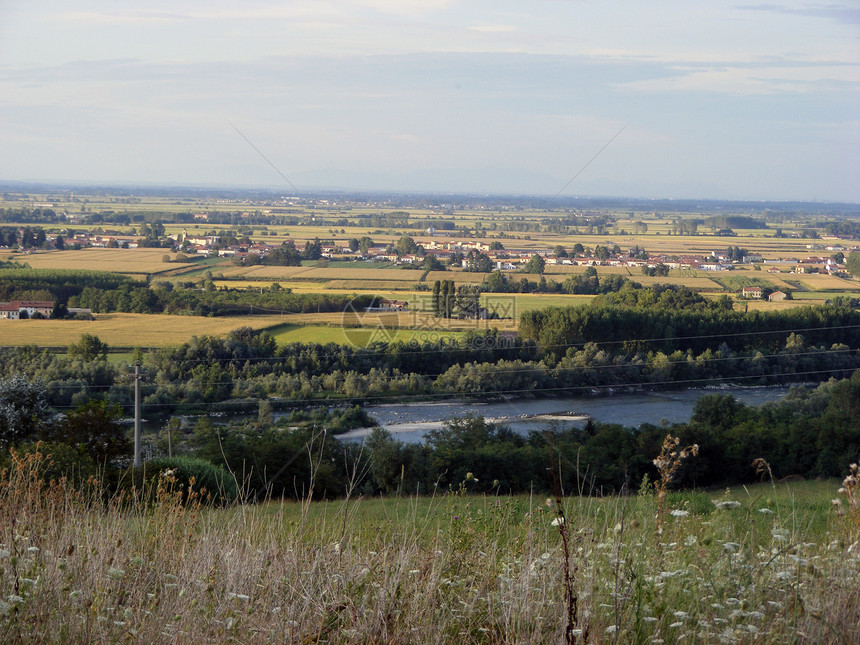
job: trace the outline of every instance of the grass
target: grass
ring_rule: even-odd
[[[858,511],[845,502],[841,518],[830,503],[839,484],[833,481],[753,486],[721,492],[672,493],[662,499],[647,485],[637,494],[599,498],[496,495],[490,482],[464,481],[460,487],[428,497],[353,498],[332,502],[282,502],[208,510],[197,496],[172,492],[170,475],[159,477],[153,504],[142,504],[143,495],[104,503],[86,489],[81,494],[62,483],[44,484],[39,476],[46,462],[35,457],[17,460],[0,481],[0,636],[11,642],[77,642],[514,643],[846,643],[860,640]]]
[[[294,342],[311,343],[327,343],[350,344],[363,347],[372,342],[396,342],[413,343],[436,342],[443,338],[457,338],[463,336],[465,332],[427,330],[421,329],[347,328],[323,326],[281,325],[269,330],[279,345]]]

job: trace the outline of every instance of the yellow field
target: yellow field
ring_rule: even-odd
[[[417,282],[423,272],[416,270],[405,270],[390,268],[384,264],[379,268],[328,268],[306,267],[257,266],[247,267],[232,267],[217,271],[224,276],[240,276],[249,280],[259,280],[266,279],[273,280],[288,279],[315,280],[322,281],[338,279],[346,280],[389,281],[396,281]]]
[[[825,274],[797,274],[790,277],[792,280],[796,280],[805,286],[813,290],[844,290],[848,291],[855,290],[860,290],[860,281],[854,280],[849,280]]]
[[[12,258],[19,262],[28,264],[35,269],[62,269],[107,271],[128,274],[153,274],[193,266],[189,263],[162,262],[165,255],[175,258],[175,254],[171,253],[165,249],[122,249],[88,248],[75,251],[45,251],[34,254],[17,254]]]
[[[579,265],[551,265],[547,264],[545,270],[546,275],[554,275],[583,274],[588,267]],[[598,275],[618,275],[627,276],[634,275],[641,272],[639,269],[629,271],[627,267],[619,266],[600,266],[594,267],[597,271]]]
[[[766,300],[748,300],[739,301],[734,303],[734,309],[737,311],[749,310],[750,311],[780,311],[796,307],[808,306],[818,304],[823,304],[823,300],[820,302],[814,300],[802,299],[804,300],[797,299],[793,300],[789,300],[770,302]]]
[[[428,273],[425,281],[431,288],[436,280],[444,281],[445,280],[452,280],[456,285],[465,284],[479,284],[483,282],[487,275],[483,273],[477,273],[457,271],[434,271]]]
[[[224,276],[240,276],[249,280],[255,280],[276,281],[289,279],[297,276],[309,270],[312,267],[306,267],[268,266],[259,265],[248,267],[233,266],[224,268],[218,267],[217,272]]]
[[[630,277],[630,280],[637,282],[647,287],[657,284],[682,285],[694,290],[716,290],[723,291],[722,287],[711,279],[703,277],[675,277],[671,276],[665,277],[635,275]]]
[[[163,346],[183,343],[193,336],[211,335],[222,336],[235,329],[246,325],[259,330],[285,321],[286,317],[272,316],[203,317],[116,313],[112,314],[97,314],[94,321],[60,320],[0,320],[0,346],[17,346],[30,344],[38,346],[63,346],[75,342],[85,333],[94,334],[110,346]]]

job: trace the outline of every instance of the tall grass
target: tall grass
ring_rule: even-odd
[[[79,491],[61,481],[46,485],[40,475],[49,458],[33,454],[15,459],[0,483],[0,636],[8,642],[79,642],[513,643],[564,642],[569,615],[565,599],[560,525],[567,531],[572,586],[578,602],[573,640],[600,643],[844,643],[860,641],[860,559],[850,486],[845,488],[841,515],[831,504],[838,482],[763,485],[711,495],[703,492],[669,493],[659,500],[654,487],[644,482],[637,494],[607,498],[563,497],[560,503],[531,496],[479,496],[468,493],[473,480],[434,496],[310,503],[278,502],[213,510],[200,505],[205,494],[177,490],[169,472],[157,479],[156,491],[102,501],[96,481]]]

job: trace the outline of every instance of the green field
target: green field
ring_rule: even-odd
[[[267,330],[279,344],[296,342],[303,343],[327,343],[350,344],[362,347],[374,342],[392,342],[415,343],[436,342],[444,338],[459,338],[464,336],[465,332],[410,329],[387,329],[381,326],[374,328],[350,328],[304,325],[292,325],[288,324],[273,327]]]

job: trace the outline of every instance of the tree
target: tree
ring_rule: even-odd
[[[431,271],[442,271],[447,270],[443,264],[436,256],[430,254],[425,257],[422,267],[426,270]]]
[[[846,269],[852,276],[856,278],[860,278],[860,252],[854,251],[848,255],[846,263]]]
[[[349,250],[352,252],[359,250],[359,241],[357,238],[353,238],[349,240],[348,245]]]
[[[17,374],[10,378],[0,380],[0,444],[7,445],[20,441],[32,439],[36,437],[43,424],[48,420],[50,413],[47,401],[47,392],[44,382],[40,379],[30,382],[23,375]]]
[[[457,287],[456,309],[458,317],[477,319],[480,311],[480,291],[476,285],[468,284],[464,284]]]
[[[395,245],[395,250],[398,256],[402,256],[410,254],[414,254],[422,252],[423,248],[418,245],[411,236],[402,236]]]
[[[545,260],[539,255],[535,253],[529,260],[526,264],[523,270],[527,273],[531,273],[542,274],[545,268]]]
[[[319,260],[322,256],[322,246],[319,238],[316,238],[312,241],[308,241],[302,253],[302,259],[309,260]]]
[[[84,361],[102,360],[106,360],[109,347],[106,343],[102,342],[97,336],[86,333],[82,335],[77,343],[69,345],[68,350],[68,356],[71,358],[79,358]]]
[[[96,463],[103,464],[112,462],[119,458],[128,457],[131,453],[131,443],[119,421],[123,415],[119,405],[100,400],[90,400],[68,413],[65,419],[46,436],[49,440],[60,441],[83,449]]]
[[[493,263],[490,257],[482,252],[472,249],[465,257],[466,264],[463,269],[465,272],[475,272],[488,273],[493,270]]]
[[[359,249],[362,254],[367,254],[368,251],[374,244],[373,240],[368,236],[364,236],[358,240],[359,245]]]

